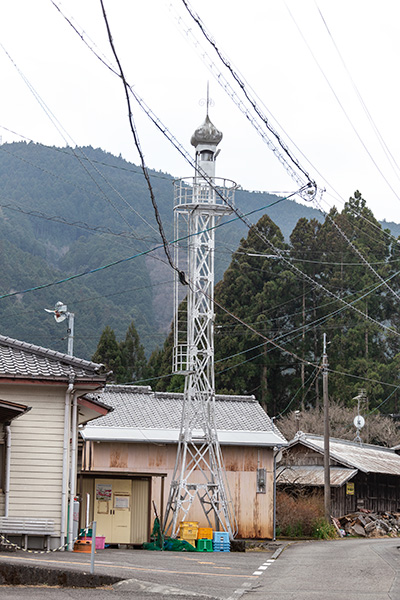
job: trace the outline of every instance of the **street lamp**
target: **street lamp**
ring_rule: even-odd
[[[74,313],[68,311],[66,305],[60,301],[55,304],[54,309],[44,309],[46,312],[54,314],[54,318],[58,324],[68,318],[68,327],[67,331],[68,337],[68,342],[67,355],[73,356],[74,325]]]

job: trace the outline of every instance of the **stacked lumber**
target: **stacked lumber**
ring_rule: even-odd
[[[372,537],[395,536],[400,535],[400,512],[395,512],[391,513],[387,512],[383,512],[375,513],[366,509],[360,510],[334,519],[335,523],[345,535],[352,536]]]

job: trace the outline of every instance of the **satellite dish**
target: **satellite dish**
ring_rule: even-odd
[[[354,419],[353,424],[354,422],[354,425],[357,429],[361,429],[365,424],[365,420],[361,415],[357,415]]]

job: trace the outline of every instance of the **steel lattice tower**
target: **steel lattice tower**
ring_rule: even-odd
[[[214,263],[215,227],[221,217],[231,212],[228,205],[232,206],[236,184],[232,181],[215,177],[215,159],[218,154],[217,147],[223,136],[211,122],[207,113],[205,121],[193,134],[191,141],[196,150],[196,168],[194,177],[177,180],[174,185],[174,212],[175,240],[183,240],[175,244],[175,264],[187,274],[187,307],[184,315],[177,314],[181,299],[182,277],[176,276],[174,297],[175,311],[173,372],[185,375],[184,401],[176,461],[167,504],[164,522],[164,531],[174,537],[178,534],[179,522],[185,520],[194,501],[198,498],[211,527],[228,532],[231,540],[236,533],[236,523],[217,434],[215,415],[214,348]]]

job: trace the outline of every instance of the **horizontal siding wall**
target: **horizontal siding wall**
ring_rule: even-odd
[[[13,516],[54,519],[57,534],[60,530],[62,479],[62,458],[63,452],[65,387],[13,385],[15,386],[0,386],[0,397],[29,406],[32,410],[11,422],[11,466],[9,515]]]

